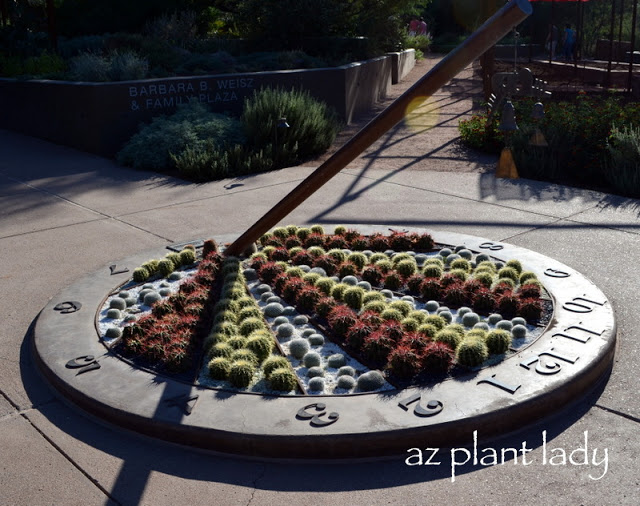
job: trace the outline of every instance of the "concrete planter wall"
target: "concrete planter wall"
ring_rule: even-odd
[[[245,98],[262,87],[297,88],[307,90],[316,98],[334,107],[344,121],[349,122],[357,115],[367,111],[372,105],[386,96],[394,75],[405,75],[412,61],[410,57],[393,57],[389,55],[336,68],[184,77],[108,83],[88,83],[57,81],[19,81],[12,79],[0,79],[0,128],[13,130],[100,155],[113,156],[137,129],[139,124],[159,115],[170,113],[180,104],[194,99],[209,104],[214,111],[240,113]]]

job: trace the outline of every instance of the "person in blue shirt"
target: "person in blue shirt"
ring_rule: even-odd
[[[576,37],[576,32],[572,29],[570,24],[566,24],[564,32],[564,36],[563,55],[566,60],[572,60],[575,45]]]

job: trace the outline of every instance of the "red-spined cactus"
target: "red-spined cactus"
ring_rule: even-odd
[[[288,250],[289,249],[302,246],[302,241],[296,236],[290,236],[285,239],[285,246]]]
[[[350,275],[353,276],[357,275],[359,271],[358,267],[354,263],[347,261],[341,263],[338,267],[338,277],[343,278]]]
[[[369,244],[370,248],[374,251],[384,251],[389,249],[389,244],[388,237],[380,233],[373,233],[369,238]]]
[[[396,342],[385,334],[384,330],[380,329],[372,333],[364,339],[363,351],[366,356],[376,364],[383,364],[387,362],[388,355],[396,346]]]
[[[475,311],[481,313],[489,313],[495,310],[496,304],[496,298],[494,294],[489,290],[485,288],[481,288],[474,293],[472,306]]]
[[[270,257],[271,261],[285,261],[285,262],[289,261],[290,257],[289,253],[286,247],[277,247],[272,253]]]
[[[433,238],[430,234],[426,233],[419,234],[413,233],[408,235],[412,242],[412,248],[417,251],[421,251],[425,252],[430,251],[434,248],[435,244]]]
[[[520,307],[520,301],[518,297],[513,295],[510,291],[500,296],[497,301],[497,305],[496,310],[505,318],[509,319],[513,317],[517,314]]]
[[[349,244],[343,235],[333,235],[327,237],[325,244],[327,248],[332,249],[336,248],[341,249],[345,249],[349,248]]]
[[[530,283],[529,284],[525,283],[525,284],[521,286],[517,292],[518,296],[522,299],[526,299],[531,298],[539,299],[541,295],[541,291],[540,287],[536,284]]]
[[[283,297],[288,301],[292,302],[296,300],[299,292],[307,285],[302,279],[294,277],[285,282],[283,286],[282,293]]]
[[[486,286],[476,279],[471,278],[464,282],[464,289],[468,292],[471,297],[473,297],[476,292],[482,289],[486,289]]]
[[[496,284],[496,285],[492,290],[494,294],[498,297],[507,293],[511,293],[512,292],[514,288],[512,284],[507,281],[503,280]]]
[[[393,320],[386,320],[380,325],[379,330],[383,332],[391,339],[396,343],[400,341],[404,337],[405,331],[402,325],[399,321]]]
[[[380,285],[383,279],[383,275],[381,271],[377,267],[373,265],[369,265],[364,268],[361,274],[362,280],[369,282],[372,286],[376,287]]]
[[[326,272],[328,276],[334,275],[337,271],[337,266],[338,262],[335,259],[328,255],[322,255],[314,260],[313,266],[321,268]]]
[[[272,261],[266,263],[260,268],[259,275],[262,280],[267,283],[272,283],[278,274],[284,273],[284,268],[276,263]]]
[[[365,236],[359,235],[352,239],[348,239],[350,242],[350,248],[355,251],[361,251],[365,250],[369,248],[369,240]]]
[[[436,374],[440,374],[448,372],[452,367],[455,356],[454,351],[447,345],[441,342],[430,342],[425,348],[422,357],[422,367],[425,372]]]
[[[393,373],[399,378],[407,380],[416,375],[420,368],[421,364],[421,358],[417,352],[410,347],[401,345],[391,351],[388,357],[388,363]]]
[[[308,248],[312,246],[317,246],[324,247],[326,238],[324,234],[318,233],[311,233],[304,241],[304,248]]]
[[[315,311],[317,315],[323,318],[327,318],[332,309],[336,307],[338,304],[334,298],[330,297],[322,297],[317,303],[315,307]]]
[[[378,312],[372,311],[363,311],[359,316],[359,320],[367,323],[371,325],[376,329],[381,325],[383,321]]]
[[[313,261],[314,261],[314,257],[305,250],[295,253],[291,258],[292,263],[296,265],[312,265]]]
[[[367,337],[376,330],[375,326],[365,320],[358,319],[354,325],[350,327],[346,334],[346,341],[351,348],[355,350],[360,350],[363,345],[365,338]]]
[[[542,314],[543,309],[542,304],[540,300],[536,298],[527,298],[523,299],[520,299],[520,306],[518,310],[518,315],[526,319],[527,321],[532,322],[539,320]]]
[[[427,336],[420,334],[416,332],[411,332],[404,335],[399,344],[410,348],[414,350],[419,354],[422,354],[427,346],[431,341]]]
[[[462,284],[458,282],[447,285],[443,290],[443,299],[445,303],[449,306],[454,307],[467,306],[470,302],[471,298],[469,294],[464,288]]]
[[[432,278],[426,278],[422,283],[420,287],[420,292],[423,298],[427,300],[437,300],[441,297],[442,289],[439,280]]]
[[[404,251],[412,248],[413,244],[410,236],[405,232],[393,231],[389,237],[388,241],[390,248],[396,251]]]
[[[406,279],[406,284],[408,289],[410,293],[416,295],[420,294],[420,287],[424,279],[425,279],[423,275],[419,274],[414,274]]]
[[[391,272],[385,276],[383,282],[383,286],[387,289],[394,291],[399,291],[402,287],[404,283],[401,275],[396,272]]]
[[[335,335],[341,339],[345,336],[350,327],[352,327],[357,321],[357,313],[345,305],[336,305],[329,313],[327,317],[330,326]]]
[[[299,309],[304,312],[311,313],[315,311],[315,307],[318,302],[323,296],[323,295],[317,287],[307,285],[301,288],[297,294],[296,300],[296,304]]]

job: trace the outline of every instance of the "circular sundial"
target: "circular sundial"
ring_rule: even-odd
[[[35,355],[41,371],[59,393],[86,411],[110,423],[151,436],[204,449],[266,458],[363,458],[402,454],[416,446],[445,447],[468,443],[474,429],[491,438],[524,427],[587,393],[606,375],[613,361],[616,333],[613,309],[603,293],[581,274],[555,260],[523,248],[471,236],[414,229],[390,233],[387,227],[345,227],[353,236],[345,244],[340,237],[308,239],[309,231],[298,241],[284,237],[263,244],[263,252],[235,266],[218,253],[175,272],[144,279],[137,270],[150,259],[164,259],[171,250],[178,255],[185,244],[194,245],[197,259],[203,240],[135,255],[92,273],[56,295],[40,313],[33,335]],[[278,356],[277,374],[264,364]],[[390,249],[388,236],[402,236]],[[432,235],[434,246],[418,238]],[[265,335],[272,341],[264,354]],[[372,328],[361,331],[365,318]],[[232,238],[220,237],[219,245]]]

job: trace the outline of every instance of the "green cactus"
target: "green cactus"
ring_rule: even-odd
[[[487,345],[483,339],[466,337],[459,345],[456,350],[456,357],[458,364],[468,367],[475,367],[481,365],[489,356]]]
[[[375,253],[373,253],[369,258],[369,263],[371,264],[375,264],[379,261],[383,260],[385,261],[389,261],[389,257],[386,254],[379,252]]]
[[[107,318],[114,319],[118,319],[122,318],[122,314],[120,310],[115,308],[112,308],[107,311],[106,316]]]
[[[341,367],[340,367],[337,373],[338,378],[339,377],[344,376],[348,376],[355,377],[356,373],[355,369],[351,366],[343,366]]]
[[[148,280],[150,276],[150,273],[147,268],[143,267],[139,267],[135,269],[134,270],[132,275],[134,282],[138,283],[142,283]]]
[[[320,277],[315,283],[315,285],[320,291],[326,295],[331,295],[333,287],[337,284],[334,280],[326,277]]]
[[[385,302],[386,298],[380,292],[374,291],[368,291],[368,292],[364,294],[362,301],[365,305],[373,301],[378,301]]]
[[[213,358],[218,357],[230,358],[232,353],[233,353],[234,349],[228,342],[218,342],[211,347],[209,351],[209,357]]]
[[[357,266],[357,267],[361,271],[368,262],[368,259],[366,255],[360,252],[353,252],[347,256],[347,261],[352,263]]]
[[[400,310],[388,307],[379,315],[384,321],[393,320],[400,322],[404,317],[403,313]],[[368,306],[374,303],[370,303]]]
[[[239,336],[234,336],[228,339],[226,342],[228,344],[235,350],[237,350],[245,348],[247,344],[247,337],[242,336],[238,335]]]
[[[442,330],[445,326],[447,322],[446,321],[442,316],[438,315],[430,315],[425,318],[424,323],[426,324],[430,324],[434,326],[439,330]]]
[[[239,331],[241,335],[246,336],[257,330],[265,328],[265,324],[261,318],[257,317],[249,317],[242,321],[239,327]]]
[[[158,271],[161,276],[166,278],[175,270],[175,266],[172,260],[166,258],[158,261]]]
[[[237,360],[239,361],[232,362],[228,377],[230,384],[237,388],[246,388],[252,381],[255,368],[252,362],[245,360]]]
[[[192,249],[186,248],[180,252],[180,260],[182,265],[186,266],[190,265],[194,263],[196,259],[195,253]]]
[[[331,296],[338,301],[343,301],[343,295],[344,293],[350,286],[346,284],[342,283],[336,283],[332,288],[331,292]]]
[[[512,341],[511,335],[508,331],[504,330],[497,329],[489,332],[487,335],[485,340],[490,354],[501,354],[506,353],[511,345]]]
[[[452,269],[460,269],[466,272],[466,273],[470,273],[471,271],[471,266],[470,261],[464,258],[459,258],[451,262],[450,267]]]
[[[261,319],[263,313],[261,309],[255,305],[243,307],[237,315],[237,320],[240,324],[244,321],[249,318],[256,318]]]
[[[363,306],[362,310],[365,311],[372,311],[377,313],[380,314],[387,309],[387,304],[384,302],[379,300],[376,300],[369,302]]]
[[[213,358],[208,362],[208,373],[211,378],[217,380],[227,380],[231,369],[231,362],[229,359],[222,356],[217,357]]]
[[[498,275],[499,279],[503,279],[504,278],[510,279],[515,283],[519,280],[519,275],[516,269],[512,267],[508,267],[506,266],[504,267],[498,271]]]
[[[310,228],[311,232],[314,233],[321,234],[325,234],[325,232],[324,228],[320,225],[312,225]]]
[[[251,362],[255,367],[261,362],[258,358],[252,351],[247,348],[240,348],[242,349],[237,349],[233,351],[230,360],[233,362],[244,360]]]
[[[511,259],[506,262],[505,267],[509,267],[514,269],[517,273],[519,275],[521,274],[523,269],[520,261],[516,259]]]
[[[519,280],[520,284],[525,284],[525,282],[538,280],[536,274],[530,271],[522,271],[519,276]]]
[[[250,335],[245,347],[252,352],[257,358],[261,362],[268,358],[272,352],[274,344],[273,338],[257,331]]]
[[[119,327],[112,326],[108,328],[107,328],[105,332],[105,337],[109,339],[116,339],[121,337],[122,335],[122,329]]]
[[[360,287],[355,286],[351,286],[343,292],[342,296],[343,300],[348,306],[357,311],[361,309],[363,304],[363,299],[365,294],[365,290]]]
[[[409,277],[417,272],[417,265],[414,258],[405,259],[398,262],[395,267],[398,273],[405,277]]]
[[[475,271],[473,275],[473,279],[477,280],[486,288],[490,288],[493,283],[494,276],[492,272],[487,271],[483,271],[479,272]]]
[[[311,236],[311,230],[308,228],[304,227],[300,227],[296,232],[296,236],[301,240],[304,241],[310,234]]]
[[[437,342],[441,342],[449,346],[453,350],[455,351],[462,341],[462,338],[457,330],[444,328],[444,329],[438,331],[434,337],[433,340]]]
[[[395,300],[389,304],[388,308],[397,310],[401,312],[403,317],[407,317],[410,312],[414,310],[413,305],[409,302],[405,300]]]
[[[480,260],[480,256],[479,254],[476,258],[477,265],[475,271],[476,272],[481,269],[487,269],[493,273],[497,273],[497,268],[494,262],[493,262],[489,260]]]
[[[270,379],[271,373],[275,370],[281,368],[285,368],[290,369],[290,365],[286,357],[273,355],[269,357],[263,362],[262,367],[263,373],[266,379]]]
[[[268,379],[270,387],[274,390],[284,392],[288,392],[297,388],[297,377],[290,367],[287,366],[274,369],[270,374]]]

